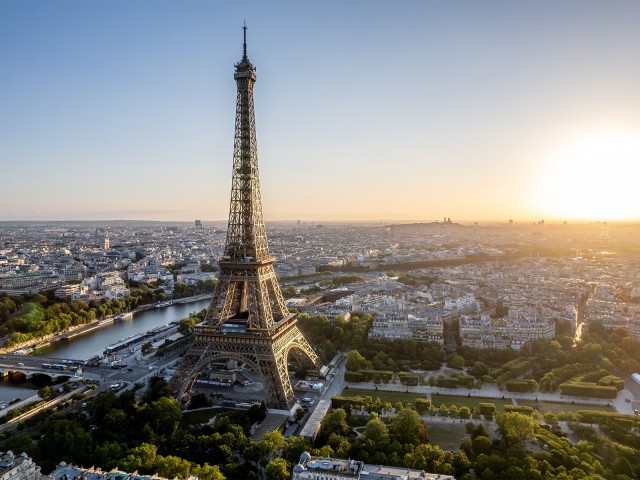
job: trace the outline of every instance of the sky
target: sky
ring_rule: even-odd
[[[0,0],[0,220],[226,220],[229,207],[236,95],[233,66],[242,56],[242,23],[246,20],[249,58],[256,67],[255,106],[263,207],[266,220],[339,221],[486,221],[640,220],[637,180],[640,176],[640,28],[640,2],[590,1],[215,1],[14,1]]]

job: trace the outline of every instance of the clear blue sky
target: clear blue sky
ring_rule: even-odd
[[[550,1],[258,1],[0,1],[0,220],[73,219],[226,220],[230,189],[235,103],[233,65],[242,55],[242,21],[247,21],[249,57],[257,69],[255,101],[263,202],[266,220],[436,220],[446,216],[458,221],[586,217],[579,209],[557,208],[603,196],[602,217],[616,218],[617,205],[632,202],[624,211],[627,218],[640,218],[640,202],[624,193],[635,186],[624,181],[640,163],[640,44],[640,2]],[[590,175],[574,178],[575,149],[601,137],[614,140],[600,142],[602,151],[589,165]],[[618,137],[629,143],[627,163],[618,165],[608,148]],[[603,190],[596,184],[603,171],[613,171]]]

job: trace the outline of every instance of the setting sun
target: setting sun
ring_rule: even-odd
[[[640,133],[622,130],[599,130],[577,138],[554,151],[549,157],[549,166],[544,171],[546,176],[541,179],[538,192],[538,205],[545,213],[553,217],[586,220],[632,220],[640,218],[640,202],[638,198],[638,184],[640,177]]]

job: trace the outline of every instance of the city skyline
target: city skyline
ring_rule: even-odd
[[[4,173],[0,197],[0,220],[97,220],[224,221],[228,212],[233,145],[234,86],[233,67],[242,53],[242,21],[248,23],[248,54],[258,73],[255,93],[258,151],[266,220],[341,221],[433,221],[448,217],[459,221],[508,220],[639,220],[640,207],[633,194],[640,161],[640,66],[633,61],[640,34],[635,27],[640,5],[627,2],[450,2],[370,2],[299,4],[292,2],[187,2],[0,2],[0,67],[4,74],[0,98],[0,156]]]

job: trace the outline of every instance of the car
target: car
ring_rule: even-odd
[[[149,371],[153,370],[153,368],[154,367],[150,366],[148,367]]]
[[[24,363],[20,362],[16,365],[20,366],[24,366]]]

